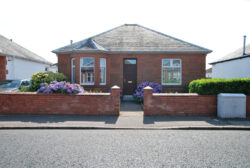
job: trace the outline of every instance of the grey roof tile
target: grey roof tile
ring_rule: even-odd
[[[140,52],[165,52],[172,53],[170,52],[176,53],[180,52],[182,53],[187,52],[204,53],[208,53],[212,52],[211,50],[201,47],[167,35],[136,24],[126,24],[89,38],[58,49],[51,51],[57,53],[86,52],[94,51],[112,53],[122,52],[126,53],[129,52],[133,53]]]
[[[36,62],[48,64],[53,64],[42,57],[32,52],[25,48],[14,42],[1,35],[0,36],[0,54],[9,56],[13,56],[28,60],[30,60]]]
[[[220,58],[213,62],[209,63],[210,64],[214,64],[223,62],[232,60],[239,59],[246,57],[249,57],[250,55],[250,44],[249,44],[247,45],[246,46],[245,51],[245,55],[243,55],[243,47],[240,48]]]

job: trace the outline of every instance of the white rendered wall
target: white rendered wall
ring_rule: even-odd
[[[213,65],[212,70],[212,78],[224,78],[228,79],[233,78],[250,78],[250,57],[246,57],[246,58],[229,61],[224,62]]]
[[[45,72],[45,68],[50,66],[45,64],[30,61],[16,58],[14,58],[10,61],[7,61],[7,67],[8,73],[6,77],[6,79],[31,79],[31,77],[34,73],[41,72]]]
[[[58,72],[58,70],[57,66],[51,66],[48,68],[48,72],[49,71],[56,73]]]
[[[212,77],[212,73],[206,73],[206,78],[211,78]]]

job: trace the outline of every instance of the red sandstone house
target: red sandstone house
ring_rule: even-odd
[[[136,24],[126,24],[97,35],[52,51],[58,55],[58,71],[65,74],[70,79],[72,83],[78,83],[88,90],[96,90],[107,91],[112,86],[117,85],[121,87],[124,95],[132,95],[137,85],[143,81],[159,82],[163,87],[164,92],[183,92],[186,86],[190,81],[201,78],[205,78],[205,65],[206,55],[212,51],[208,49],[201,47],[167,35]]]

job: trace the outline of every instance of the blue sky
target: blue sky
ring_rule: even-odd
[[[41,1],[23,0],[2,0],[0,3],[1,8],[0,13],[0,34],[8,38],[52,62],[57,62],[56,56],[50,51],[70,43],[70,40],[78,41],[126,23],[136,23],[195,44],[211,49],[214,52],[207,56],[207,62],[210,62],[229,53],[243,46],[243,35],[247,35],[247,43],[250,43],[250,25],[249,18],[250,0],[191,0],[128,0],[124,1],[118,0],[85,0],[56,0],[50,1],[45,0]]]

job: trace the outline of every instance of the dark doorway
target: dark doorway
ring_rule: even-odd
[[[137,84],[137,59],[124,59],[123,68],[123,94],[126,95],[132,95],[134,92],[136,88]]]

